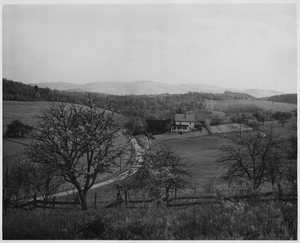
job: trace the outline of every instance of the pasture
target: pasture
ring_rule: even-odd
[[[193,182],[190,189],[185,192],[188,194],[201,194],[206,192],[208,186],[214,181],[220,185],[215,179],[220,175],[221,171],[218,169],[214,163],[216,153],[220,147],[231,142],[229,139],[216,135],[207,136],[188,137],[184,139],[183,137],[176,139],[170,139],[166,138],[169,134],[165,134],[165,138],[159,137],[153,140],[153,144],[163,144],[171,148],[179,154],[180,154],[182,158],[186,159],[192,167],[193,176],[192,180]]]
[[[239,136],[239,125],[238,128],[235,132],[227,133],[225,128],[225,133],[209,135],[205,134],[201,134],[198,132],[193,132],[181,135],[168,133],[154,136],[156,138],[151,142],[154,144],[163,144],[170,147],[184,158],[188,160],[193,167],[194,178],[191,180],[195,183],[190,187],[192,188],[185,193],[190,194],[199,194],[209,192],[213,189],[225,190],[228,189],[228,185],[218,179],[222,171],[218,168],[214,162],[219,148],[228,144],[233,143],[232,137]],[[265,125],[260,124],[259,130],[267,130],[272,128],[274,131],[282,136],[289,137],[292,132],[296,132],[293,127],[297,121],[295,120],[289,120],[283,127],[276,121],[265,122]],[[221,129],[225,125],[215,126],[217,128]],[[242,130],[246,131],[247,129]]]
[[[298,108],[296,104],[281,103],[279,102],[274,102],[262,100],[237,100],[231,99],[233,100],[206,100],[206,103],[208,107],[212,110],[225,111],[228,107],[233,106],[237,106],[241,107],[246,106],[251,106],[261,108],[267,110],[272,110],[272,112],[280,111],[285,112],[289,112]]]
[[[48,102],[29,102],[7,101],[3,101],[3,132],[7,131],[6,130],[7,125],[11,123],[12,121],[16,119],[21,121],[25,124],[31,125],[32,126],[36,126],[39,120],[39,115],[41,111],[41,109],[47,108],[52,103]]]

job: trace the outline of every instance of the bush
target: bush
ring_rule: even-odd
[[[23,136],[31,131],[32,131],[33,127],[22,123],[21,121],[17,120],[13,120],[7,127],[6,135],[9,137],[16,137],[18,136],[25,137]]]

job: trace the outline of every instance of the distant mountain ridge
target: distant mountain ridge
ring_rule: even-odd
[[[283,92],[271,90],[252,89],[240,90],[211,85],[190,83],[191,84],[179,84],[177,85],[157,82],[149,81],[135,81],[131,82],[97,82],[80,85],[65,82],[49,83],[35,83],[30,85],[37,85],[38,87],[54,89],[68,91],[82,91],[103,93],[115,95],[148,95],[163,94],[167,93],[172,94],[181,94],[189,92],[218,93],[223,93],[227,91],[238,93],[245,93],[256,98],[267,97],[275,95],[286,94]]]

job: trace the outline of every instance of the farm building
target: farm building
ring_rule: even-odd
[[[175,114],[175,124],[171,126],[171,133],[180,133],[189,132],[193,130],[195,126],[195,115],[193,114]]]
[[[171,124],[172,123],[171,119],[166,119],[168,120],[146,120],[146,121],[148,125],[148,132],[154,134],[161,134],[166,132],[170,130]]]
[[[222,119],[216,118],[212,118],[211,123],[212,126],[219,125],[223,124],[222,123]]]

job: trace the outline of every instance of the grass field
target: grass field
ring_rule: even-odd
[[[21,121],[25,124],[31,125],[32,126],[36,126],[39,120],[38,116],[40,113],[41,109],[43,109],[49,107],[50,103],[48,102],[28,102],[8,101],[3,101],[3,128],[4,132],[6,130],[6,126],[12,122],[13,120],[17,119]]]
[[[156,135],[152,143],[157,144],[161,143],[171,147],[175,151],[182,155],[182,157],[187,159],[193,166],[193,171],[195,175],[194,179],[197,194],[205,192],[210,185],[221,190],[227,189],[227,184],[221,182],[217,179],[222,171],[217,169],[216,165],[214,164],[215,156],[220,148],[224,145],[232,143],[231,136],[239,136],[239,132],[233,133],[227,133],[219,135],[204,135],[202,136],[197,133],[189,133],[181,135],[176,135],[168,133],[160,135]],[[260,130],[267,130],[271,128],[276,132],[281,134],[283,136],[289,136],[292,130],[292,126],[295,124],[296,120],[291,120],[282,127],[277,121],[267,122],[259,127]],[[188,190],[187,193],[193,193],[193,190]]]
[[[220,171],[216,167],[214,163],[216,153],[220,147],[231,142],[230,140],[217,135],[213,135],[209,136],[205,136],[191,137],[185,139],[181,137],[181,139],[167,139],[159,138],[154,140],[156,144],[162,143],[166,145],[171,147],[173,150],[178,152],[183,158],[187,159],[190,164],[193,164],[192,170],[194,174],[194,178],[192,180],[196,183],[192,185],[196,187],[196,194],[203,193],[206,187],[209,183],[220,175]],[[192,188],[185,193],[194,193],[194,190]],[[164,136],[167,137],[168,133]]]
[[[293,104],[284,103],[267,101],[263,100],[206,100],[206,104],[210,107],[215,110],[224,111],[230,106],[254,106],[267,110],[271,110],[274,112],[278,111],[289,112],[293,110],[297,109],[297,105]]]

